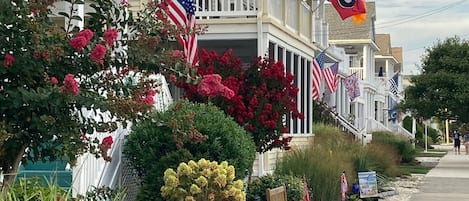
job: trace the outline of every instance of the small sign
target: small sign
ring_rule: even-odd
[[[360,198],[378,197],[378,187],[377,183],[376,172],[372,171],[370,172],[359,172],[358,175],[360,191]]]

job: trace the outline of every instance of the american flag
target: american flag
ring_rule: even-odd
[[[166,0],[168,5],[168,9],[167,13],[169,18],[175,25],[183,28],[187,30],[191,30],[196,26],[195,11],[196,7],[195,4],[195,0]],[[178,36],[178,40],[180,44],[184,49],[184,53],[186,57],[188,62],[193,65],[197,65],[198,61],[197,35],[195,33],[191,33],[187,32],[186,34]]]
[[[320,89],[322,73],[322,69],[324,64],[325,56],[324,52],[322,52],[318,55],[317,55],[315,59],[314,58],[312,62],[313,64],[313,100],[318,100],[320,95]]]
[[[353,73],[353,74],[348,76],[344,79],[342,81],[343,84],[347,90],[350,100],[353,101],[356,97],[360,96],[360,90],[359,86],[358,75],[357,73]]]
[[[392,94],[397,97],[398,95],[398,74],[400,73],[395,73],[393,77],[389,80],[390,85],[390,89],[389,89]]]
[[[338,83],[338,70],[339,66],[337,61],[336,63],[335,63],[329,67],[323,70],[324,79],[328,88],[331,93],[333,93],[336,91]]]

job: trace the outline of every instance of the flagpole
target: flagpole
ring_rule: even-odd
[[[317,11],[317,8],[318,10],[320,6],[321,8],[322,4],[323,6],[326,0],[320,0],[320,1],[317,7],[312,10],[312,14],[313,13]]]

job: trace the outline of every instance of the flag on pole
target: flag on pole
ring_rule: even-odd
[[[344,201],[346,200],[346,194],[348,191],[348,185],[347,180],[345,175],[345,171],[344,171],[341,176],[341,200]]]
[[[307,181],[305,175],[304,177],[304,196],[303,201],[310,201],[309,189],[307,185]]]
[[[396,100],[394,98],[390,97],[389,98],[389,112],[388,110],[389,119],[387,120],[394,122],[392,123],[396,123],[396,122],[398,115],[397,104],[398,104]]]
[[[392,94],[396,97],[398,96],[398,80],[399,72],[397,73],[395,73],[393,77],[389,80],[390,85],[390,89],[389,89]]]
[[[351,16],[354,23],[354,25],[358,25],[364,23],[366,20],[366,16],[367,16],[366,12],[364,13],[362,13]],[[365,1],[361,1],[362,4],[366,11],[366,3]],[[361,2],[356,2],[359,3]]]
[[[352,16],[364,13],[366,13],[366,9],[364,0],[329,0],[340,16],[342,20],[343,20]]]
[[[360,90],[359,85],[358,74],[357,73],[353,73],[353,74],[348,76],[344,79],[342,80],[343,84],[347,90],[350,100],[353,101],[356,97],[360,96]]]
[[[185,34],[178,36],[178,40],[180,44],[184,50],[184,54],[189,64],[196,65],[198,61],[197,35],[190,31],[195,28],[196,23],[195,14],[196,9],[194,0],[166,0],[168,7],[167,13],[169,18],[176,26],[181,27],[187,31]]]
[[[323,65],[324,67],[325,54],[326,53],[322,52],[321,53],[317,55],[315,59],[314,58],[312,62],[313,64],[313,100],[318,100],[320,95],[320,87],[321,83],[322,71]]]
[[[338,73],[339,63],[337,62],[335,63],[329,67],[324,69],[323,72],[324,79],[328,88],[331,93],[333,93],[336,91],[338,84]]]

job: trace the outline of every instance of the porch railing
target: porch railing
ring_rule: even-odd
[[[364,80],[364,70],[366,70],[362,67],[350,67],[349,70],[350,74],[357,73],[358,76],[360,80]]]
[[[400,125],[398,124],[396,124],[396,128],[397,132],[404,136],[405,137],[407,137],[409,139],[415,139],[415,135],[410,132],[406,129]]]
[[[287,28],[301,37],[311,42],[313,41],[324,46],[327,42],[327,36],[328,26],[321,17],[313,15],[313,11],[317,12],[316,10],[303,1],[299,0],[196,0],[197,9],[196,14],[197,18],[206,20],[213,19],[242,19],[251,18],[264,19],[265,17],[273,19],[281,25]]]
[[[360,137],[360,132],[355,126],[342,116],[336,113],[332,112],[332,113],[337,121],[340,125],[341,126],[346,130],[354,135],[356,139],[359,139]]]

